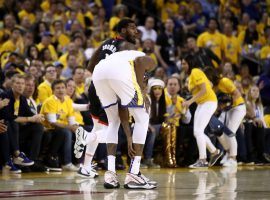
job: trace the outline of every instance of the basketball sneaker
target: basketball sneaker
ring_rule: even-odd
[[[13,160],[14,164],[22,166],[30,166],[34,164],[34,161],[31,160],[27,157],[26,156],[23,152],[19,152],[21,153],[16,157],[13,158]]]
[[[142,175],[140,171],[138,175],[142,178],[148,183],[151,185],[157,186],[158,185],[156,181],[152,180],[151,180],[143,175],[143,173]]]
[[[211,154],[209,163],[209,167],[213,166],[217,161],[223,154],[223,151],[222,151],[218,149],[217,150],[218,152],[217,153],[213,153]]]
[[[4,167],[4,168],[9,170],[10,173],[17,174],[21,173],[21,170],[15,166],[11,159],[9,159],[9,160]]]
[[[237,161],[231,158],[230,158],[222,165],[225,167],[237,167]]]
[[[75,132],[76,138],[76,140],[74,146],[74,151],[75,157],[79,159],[82,155],[84,151],[84,146],[85,148],[86,142],[87,132],[82,128],[84,127],[78,127]]]
[[[95,178],[99,176],[97,172],[94,168],[90,167],[92,168],[90,170],[85,168],[86,167],[81,166],[83,167],[80,167],[77,173],[77,175],[83,178]]]
[[[104,186],[106,189],[110,189],[119,188],[120,186],[117,175],[115,172],[110,171],[106,171],[104,175]]]
[[[158,186],[150,184],[143,178],[139,175],[130,173],[127,173],[126,176],[125,181],[124,188],[129,189],[154,189]]]
[[[223,157],[221,161],[220,160],[220,164],[222,164],[222,165],[228,160],[228,156],[229,156],[227,152]]]
[[[189,168],[208,168],[208,162],[207,161],[203,161],[198,159],[194,164],[190,165],[189,164]]]

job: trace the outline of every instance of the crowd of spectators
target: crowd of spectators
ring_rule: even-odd
[[[121,18],[130,17],[135,21],[138,27],[137,49],[144,52],[155,60],[157,66],[149,81],[149,96],[152,102],[149,130],[146,142],[142,167],[149,168],[186,166],[192,163],[198,154],[192,128],[195,105],[191,106],[190,113],[183,115],[180,106],[182,101],[191,97],[187,87],[187,75],[183,72],[181,60],[187,53],[197,59],[199,68],[212,67],[218,70],[223,76],[232,80],[245,99],[247,107],[247,114],[236,135],[238,144],[238,162],[251,163],[265,163],[270,162],[270,15],[270,3],[266,0],[159,0],[28,0],[0,1],[0,110],[0,151],[1,165],[14,173],[20,173],[21,169],[27,171],[45,171],[45,165],[53,170],[65,170],[76,171],[81,161],[75,159],[72,153],[74,139],[73,124],[77,123],[89,130],[93,127],[90,112],[78,108],[78,103],[88,107],[89,102],[87,92],[92,74],[85,68],[95,49],[105,40],[116,36],[115,27]],[[125,169],[125,164],[121,156],[126,154],[124,133],[120,128],[117,155],[117,169]],[[100,168],[106,169],[106,150],[104,144],[100,144],[95,157]],[[217,147],[219,145],[214,135],[209,134],[210,138]]]

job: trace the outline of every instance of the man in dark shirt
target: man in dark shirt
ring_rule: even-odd
[[[44,120],[43,116],[39,114],[33,114],[28,106],[27,99],[22,95],[24,91],[25,87],[25,81],[24,76],[17,74],[12,77],[12,85],[10,90],[8,90],[4,93],[0,94],[0,98],[4,99],[5,98],[9,99],[9,103],[7,106],[0,110],[1,119],[4,119],[8,126],[8,134],[11,150],[13,154],[14,158],[13,160],[15,164],[23,166],[31,166],[35,162],[26,157],[24,153],[19,150],[19,123],[27,123],[31,122],[34,123],[38,123]]]
[[[167,19],[165,23],[165,31],[159,35],[158,36],[156,43],[155,52],[157,56],[157,58],[162,67],[166,70],[168,75],[178,72],[176,65],[177,60],[179,60],[180,52],[180,39],[179,35],[174,32],[174,21],[171,19]]]
[[[221,64],[221,60],[218,57],[218,56],[213,53],[210,49],[204,48],[199,48],[196,43],[196,38],[193,36],[191,35],[187,37],[187,46],[189,50],[189,53],[195,57],[198,61],[199,66],[198,67],[202,68],[202,69],[206,67],[214,67],[213,61],[214,61],[219,65]]]

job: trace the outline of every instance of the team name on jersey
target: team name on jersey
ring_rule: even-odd
[[[113,53],[115,53],[117,49],[116,48],[114,45],[109,44],[105,44],[102,48],[103,52],[104,50],[108,50],[112,52]]]

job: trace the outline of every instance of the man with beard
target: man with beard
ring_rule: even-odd
[[[78,172],[79,175],[85,177],[93,178],[98,176],[97,172],[93,169],[91,164],[94,154],[99,143],[105,143],[106,137],[103,133],[106,129],[108,125],[108,120],[105,112],[101,105],[99,98],[97,97],[95,87],[92,81],[89,90],[90,110],[94,125],[93,129],[90,133],[86,132],[81,126],[76,131],[76,141],[74,147],[75,158],[79,158],[82,156],[84,148],[86,145],[86,150],[84,162],[80,168]],[[111,38],[105,41],[96,51],[93,55],[89,62],[88,69],[92,74],[95,66],[99,63],[99,61],[116,52],[119,51],[120,45],[124,47],[126,42],[129,46],[135,44],[137,35],[138,34],[136,25],[134,21],[128,18],[123,18],[118,24],[116,30],[118,34],[115,38]],[[115,156],[109,156],[108,159],[108,163],[115,163]],[[127,131],[128,125],[122,127]],[[124,110],[120,108],[119,113]],[[123,111],[125,112],[128,110]]]

